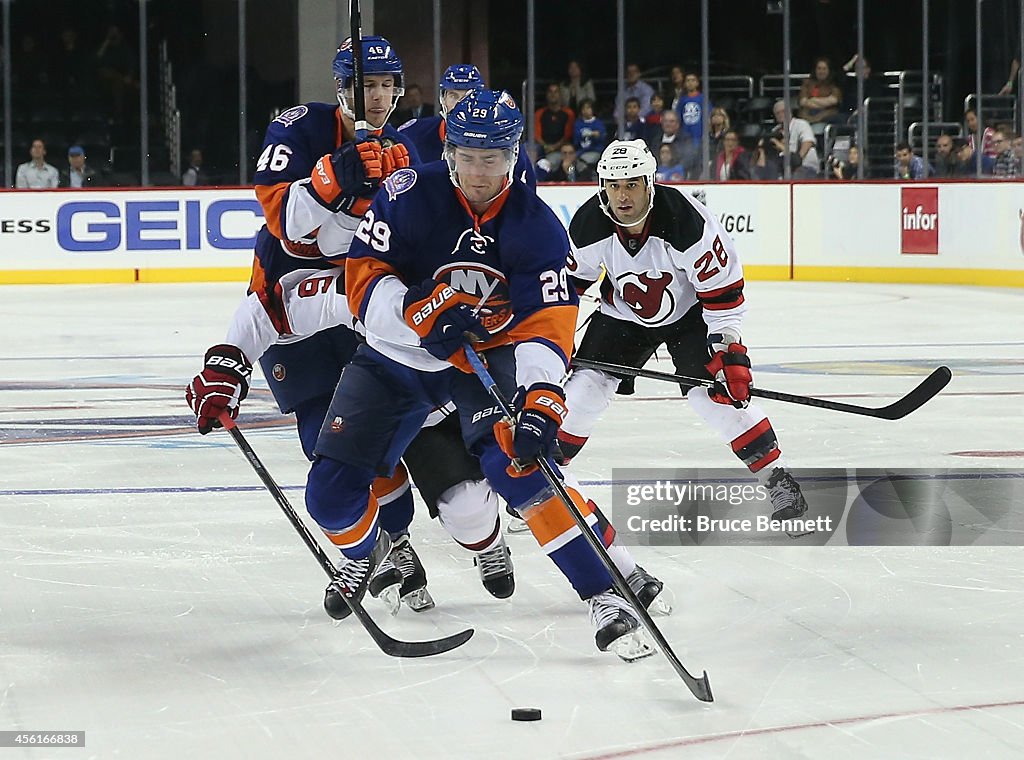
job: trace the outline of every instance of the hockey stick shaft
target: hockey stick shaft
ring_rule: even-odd
[[[952,376],[948,367],[940,366],[907,395],[884,407],[875,408],[811,397],[751,387],[750,396],[836,411],[891,420],[901,419],[917,409],[936,395],[948,384]],[[571,363],[576,367],[596,370],[612,375],[624,375],[671,382],[682,386],[711,388],[715,382],[709,378],[697,378],[578,358],[574,358]]]
[[[350,35],[353,57],[353,100],[354,128],[356,140],[361,141],[365,140],[370,127],[366,120],[365,105],[364,74],[363,68],[360,0],[350,0],[349,6]]]
[[[712,702],[713,698],[706,671],[698,679],[687,671],[651,617],[609,555],[602,541],[590,527],[548,459],[542,456],[534,462],[571,515],[584,536],[608,571],[617,590],[630,604],[675,670],[696,698],[705,702]],[[510,404],[471,345],[467,342],[464,350],[472,368],[504,415],[506,423],[514,425],[515,414]]]
[[[225,411],[218,418],[222,425],[227,430],[254,470],[327,575],[333,581],[338,580],[337,571],[333,563],[295,511],[280,487],[263,464],[230,415]],[[429,656],[451,650],[465,643],[474,634],[472,628],[442,639],[424,641],[408,642],[395,639],[384,633],[365,610],[359,601],[351,596],[339,586],[342,597],[353,613],[384,653],[398,657],[418,657]]]

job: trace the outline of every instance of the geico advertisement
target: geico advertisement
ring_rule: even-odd
[[[258,231],[264,222],[263,212],[251,189],[121,191],[112,189],[91,191],[0,192],[0,268],[25,268],[68,265],[69,254],[78,266],[160,266],[247,265]],[[786,264],[789,259],[789,200],[787,187],[764,185],[738,186],[709,185],[705,187],[685,185],[676,189],[702,199],[735,239],[747,263]],[[537,188],[540,196],[567,227],[578,208],[597,191],[596,185],[560,186],[548,185]]]
[[[103,190],[87,192],[46,192],[0,193],[0,264],[30,254],[38,265],[38,258],[54,254],[207,253],[247,251],[249,259],[258,232],[264,221],[261,207],[250,190],[170,191],[130,191]],[[219,265],[225,262],[217,260],[209,263]]]

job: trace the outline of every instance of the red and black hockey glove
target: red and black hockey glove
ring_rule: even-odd
[[[708,335],[708,343],[711,360],[704,366],[716,381],[708,392],[711,399],[719,403],[732,405],[737,408],[745,408],[749,403],[752,378],[746,347],[740,343],[738,337],[719,333]]]
[[[307,188],[316,201],[333,212],[342,211],[353,216],[362,216],[371,203],[383,177],[382,146],[378,141],[369,140],[357,143],[346,142],[332,154],[322,156],[317,162],[311,174],[311,180]]]
[[[383,148],[382,154],[382,167],[383,179],[387,178],[393,173],[399,169],[405,168],[410,165],[410,156],[407,148],[402,143],[396,143]]]
[[[185,392],[185,400],[197,417],[197,428],[203,436],[221,425],[217,417],[227,409],[232,419],[237,417],[240,402],[246,398],[253,366],[238,347],[222,344],[211,347],[205,354],[205,368],[192,379]]]
[[[449,285],[428,279],[420,285],[409,288],[403,300],[403,313],[405,320],[420,338],[421,346],[436,358],[450,362],[464,372],[472,374],[473,370],[465,356],[464,343],[467,339],[473,342],[484,342],[491,336],[466,302],[466,296],[457,292]]]
[[[500,448],[514,462],[506,470],[513,477],[520,477],[531,474],[537,469],[535,463],[540,457],[552,455],[558,430],[567,413],[564,392],[560,387],[547,383],[535,383],[528,389],[520,388],[512,402],[514,407],[522,405],[514,429],[502,420],[495,424],[493,429]]]

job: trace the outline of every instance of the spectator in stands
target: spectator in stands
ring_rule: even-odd
[[[37,138],[32,141],[30,149],[30,161],[19,165],[16,174],[15,188],[24,189],[45,189],[58,187],[59,181],[59,174],[57,169],[45,161],[46,151],[45,142],[41,139]]]
[[[660,127],[662,113],[665,109],[663,96],[656,92],[651,95],[650,104],[651,110],[645,117],[645,122],[649,127],[654,126]]]
[[[560,160],[559,151],[564,144],[571,144],[573,136],[575,123],[575,115],[573,111],[561,105],[560,86],[556,83],[550,83],[547,88],[545,98],[546,102],[545,107],[536,111],[535,116],[535,134],[541,145],[542,153],[553,166]]]
[[[728,114],[726,110],[720,107],[716,107],[711,110],[709,121],[709,145],[710,149],[709,154],[714,157],[721,150],[723,138],[725,134],[731,127],[731,122]]]
[[[661,115],[661,121],[658,129],[649,133],[647,141],[652,154],[658,155],[661,145],[667,144],[671,145],[675,157],[685,168],[690,179],[698,179],[700,175],[701,145],[693,140],[684,132],[677,112],[667,108]]]
[[[24,33],[20,40],[20,49],[17,53],[12,55],[12,76],[14,80],[13,84],[25,93],[37,88],[46,88],[49,84],[49,61],[44,51],[40,49],[35,36],[30,33]]]
[[[562,146],[560,150],[560,161],[548,174],[547,181],[554,182],[577,182],[590,183],[593,178],[593,171],[592,167],[578,158],[575,147],[571,143]]]
[[[845,161],[834,154],[829,156],[826,162],[826,168],[825,175],[827,179],[848,180],[856,179],[857,175],[859,159],[859,148],[854,145],[848,149],[847,156]]]
[[[579,102],[580,112],[575,122],[573,143],[581,160],[593,166],[597,164],[607,143],[606,127],[603,122],[594,115],[594,102],[588,98]]]
[[[658,151],[658,168],[655,175],[656,182],[681,182],[686,180],[686,170],[680,161],[671,144],[666,143],[661,145]]]
[[[835,123],[839,121],[839,105],[842,99],[842,91],[834,80],[830,63],[826,57],[820,57],[815,60],[813,72],[802,84],[799,96],[799,102],[802,118],[809,123]]]
[[[191,149],[189,167],[182,173],[182,185],[187,186],[200,186],[209,184],[209,179],[202,167],[203,163],[203,153],[199,148]]]
[[[714,178],[720,181],[727,181],[733,179],[750,179],[747,169],[746,161],[740,161],[740,157],[746,152],[740,144],[738,133],[730,128],[724,135],[721,149],[715,159]]]
[[[650,98],[654,91],[650,85],[640,79],[640,66],[634,62],[626,65],[625,76],[625,89],[617,94],[614,116],[616,122],[623,111],[624,105],[630,98],[636,98],[640,106],[639,116],[644,117],[650,112]]]
[[[742,158],[746,159],[746,171],[750,179],[762,181],[772,181],[779,180],[783,176],[781,152],[775,148],[768,136],[759,138],[754,149],[745,153]]]
[[[864,99],[892,96],[896,96],[886,86],[884,82],[877,77],[872,76],[872,69],[868,58],[863,59],[863,72],[864,78],[863,89]],[[857,95],[856,78],[846,77],[845,86],[840,87],[846,94],[844,101],[852,112],[857,110],[858,105],[856,101]],[[842,67],[845,72],[855,72],[858,57],[855,53]]]
[[[896,160],[895,175],[897,179],[908,180],[918,180],[924,178],[925,166],[922,158],[913,154],[910,144],[904,141],[900,143],[896,146],[895,155]]]
[[[560,97],[562,106],[568,108],[578,114],[583,100],[589,100],[593,103],[596,99],[593,81],[585,77],[580,63],[574,59],[568,62],[567,71],[568,79],[560,84]]]
[[[97,187],[102,184],[100,174],[86,164],[86,157],[84,149],[80,146],[75,145],[68,148],[68,168],[60,172],[59,187],[82,188]]]
[[[1009,130],[997,130],[993,142],[997,151],[992,176],[1000,178],[1015,178],[1021,175],[1020,159],[1013,149],[1014,140],[1020,137]]]
[[[92,57],[83,51],[79,43],[77,30],[71,26],[65,26],[60,35],[60,47],[55,57],[54,64],[54,83],[68,93],[76,89],[87,89],[93,86],[94,69]]]
[[[666,100],[672,110],[678,110],[680,101],[685,94],[685,74],[683,68],[678,65],[674,65],[670,71],[670,85],[669,90],[666,94]]]
[[[404,94],[400,101],[400,107],[396,109],[389,120],[394,125],[401,125],[411,120],[433,116],[434,112],[433,104],[424,102],[422,90],[418,84],[410,84],[406,89]]]
[[[641,115],[641,108],[639,99],[635,97],[631,97],[626,100],[625,109],[625,121],[623,134],[619,138],[625,140],[644,139],[646,130],[644,118]]]
[[[664,100],[659,93],[654,93],[651,98],[652,111],[644,118],[645,124],[642,139],[650,145],[660,139],[662,133],[661,124],[664,108]],[[654,148],[651,153],[655,153]]]
[[[129,113],[127,101],[129,95],[138,91],[139,83],[135,73],[135,63],[138,56],[132,52],[124,41],[119,25],[113,24],[108,27],[107,33],[96,54],[98,77],[105,90],[111,106],[113,117],[116,121],[122,121]]]
[[[680,117],[683,131],[694,141],[700,142],[703,134],[703,119],[704,97],[700,89],[700,80],[696,73],[686,71],[684,79],[684,94],[679,100],[676,110]]]
[[[954,176],[956,165],[956,158],[953,152],[953,138],[949,135],[944,133],[939,135],[935,143],[934,174],[935,178],[948,178]]]
[[[973,146],[973,142],[966,138],[957,140],[954,144],[957,160],[955,171],[955,177],[977,177],[977,167],[976,156]],[[991,175],[994,169],[995,159],[982,155],[981,175]]]
[[[973,150],[976,148],[975,140],[978,129],[978,121],[975,109],[972,108],[965,110],[965,132]],[[996,128],[989,126],[983,128],[982,137],[982,154],[987,157],[994,159],[996,152],[992,140]]]
[[[809,123],[803,119],[795,117],[790,118],[788,126],[789,132],[789,146],[784,145],[781,126],[785,123],[785,102],[781,99],[776,101],[773,108],[774,117],[779,126],[770,136],[770,143],[781,158],[790,164],[793,179],[808,179],[817,177],[819,173],[819,159],[814,135]]]

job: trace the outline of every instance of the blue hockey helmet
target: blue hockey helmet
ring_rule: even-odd
[[[402,62],[389,41],[385,37],[371,35],[362,38],[362,69],[364,75],[392,75],[394,87],[391,96],[391,106],[387,116],[393,111],[399,99],[405,93]],[[344,113],[351,118],[355,117],[348,101],[354,77],[354,63],[351,38],[346,38],[339,47],[333,61],[332,67],[337,89],[338,100]]]
[[[511,182],[518,156],[520,139],[523,131],[523,115],[507,91],[479,89],[471,92],[452,108],[445,121],[446,128],[444,157],[448,164],[452,181],[459,186],[457,164],[475,161],[471,156],[463,155],[456,159],[458,149],[474,149],[484,151],[500,151],[500,158],[493,154],[475,162],[474,171],[494,176],[506,175],[507,181],[502,188],[507,188]]]
[[[524,123],[523,116],[512,97],[506,91],[481,89],[470,93],[451,110],[446,119],[446,142],[465,148],[481,148],[518,149]]]
[[[439,81],[438,98],[440,109],[440,115],[443,117],[447,116],[448,109],[445,102],[445,93],[449,91],[468,92],[483,89],[485,85],[483,78],[476,66],[471,64],[455,64],[447,68]]]

